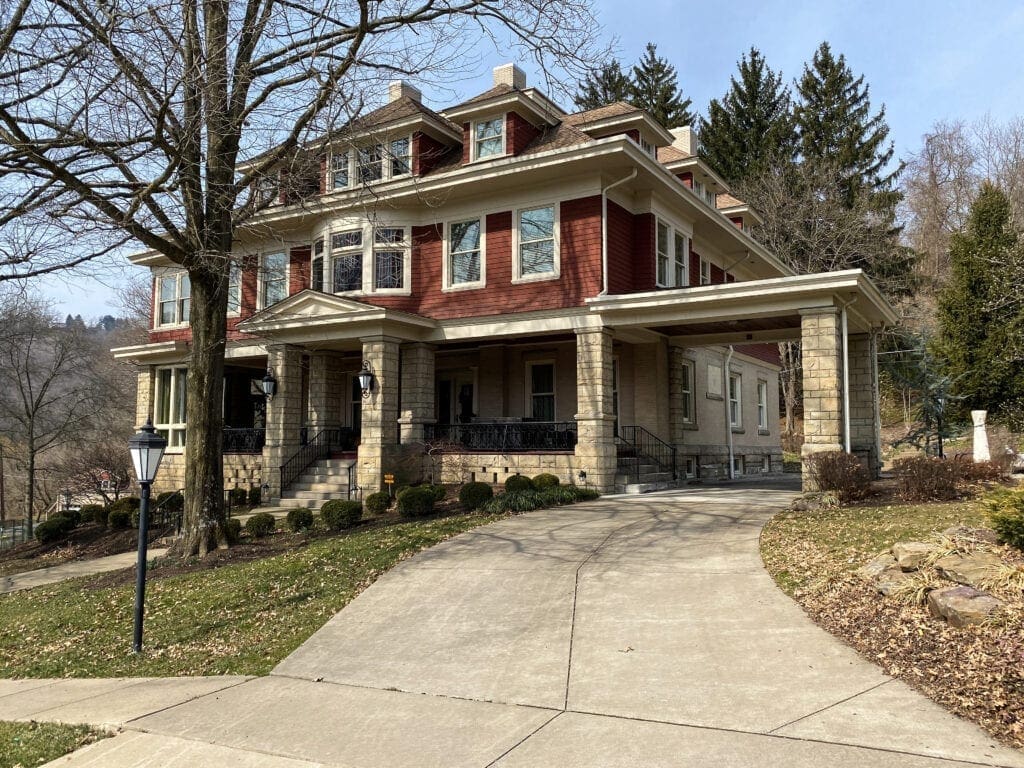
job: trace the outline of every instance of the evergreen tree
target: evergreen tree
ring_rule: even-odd
[[[691,125],[695,118],[689,110],[692,100],[684,97],[678,87],[676,70],[667,60],[658,56],[655,43],[648,43],[643,57],[632,69],[633,77],[631,103],[649,112],[656,120],[669,129]]]
[[[582,111],[595,109],[617,101],[629,101],[632,93],[632,85],[628,75],[623,71],[619,62],[613,59],[599,68],[589,73],[586,80],[578,84],[578,93],[574,98],[574,102],[577,108]]]
[[[781,74],[771,70],[758,50],[753,47],[738,62],[738,77],[732,76],[730,88],[721,100],[713,99],[708,107],[708,119],[701,119],[700,135],[702,156],[729,184],[737,184],[764,173],[772,162],[792,159],[797,149],[789,88],[784,87]]]
[[[796,84],[799,99],[794,112],[801,156],[806,160],[824,160],[836,167],[838,187],[848,201],[865,189],[882,209],[895,208],[900,196],[892,189],[900,169],[886,170],[894,154],[893,142],[886,143],[889,131],[885,118],[884,106],[872,116],[868,87],[863,76],[855,78],[843,55],[834,56],[827,42],[823,42],[816,51],[810,65],[805,65],[803,74]]]
[[[935,348],[940,357],[945,358],[947,373],[954,379],[956,390],[968,409],[985,409],[997,415],[1004,413],[1007,405],[1024,398],[1024,369],[1013,353],[1019,350],[1017,340],[1024,327],[1024,311],[1003,301],[1001,266],[1020,261],[1015,257],[1021,246],[1012,225],[1010,204],[1005,194],[992,184],[985,183],[972,206],[965,231],[952,235],[949,254],[952,272],[948,284],[939,297],[938,308],[939,333]]]

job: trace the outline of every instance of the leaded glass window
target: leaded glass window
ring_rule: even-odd
[[[333,234],[331,239],[333,284],[333,292],[339,292],[360,290],[362,286],[362,230],[357,229]]]
[[[374,285],[376,289],[400,289],[404,287],[404,259],[405,253],[404,228],[375,228],[374,233]]]

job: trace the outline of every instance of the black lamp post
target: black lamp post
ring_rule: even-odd
[[[71,505],[72,491],[68,488],[62,489],[62,493],[64,504],[64,511],[70,511]]]
[[[946,396],[940,395],[937,399],[937,426],[938,454],[939,458],[944,459],[943,432],[943,423],[944,411],[946,403]]]
[[[165,439],[154,430],[151,417],[129,441],[129,449],[141,491],[139,523],[137,570],[137,577],[134,612],[133,649],[135,653],[141,652],[142,644],[148,529],[148,516],[151,485],[154,481],[167,444]]]

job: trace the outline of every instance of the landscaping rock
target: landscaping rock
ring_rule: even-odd
[[[876,556],[870,561],[856,571],[856,575],[866,581],[872,582],[876,580],[878,576],[887,570],[897,567],[896,559],[890,553],[886,552]]]
[[[958,627],[980,623],[1001,606],[1002,602],[988,594],[969,586],[959,586],[933,590],[928,594],[927,603],[932,614],[946,619],[951,626]]]
[[[900,584],[910,578],[910,574],[904,571],[897,566],[895,566],[884,571],[877,576],[875,580],[876,587],[882,595],[887,596],[893,592]]]
[[[940,575],[945,578],[963,585],[974,587],[979,587],[985,579],[992,577],[997,571],[1001,565],[1001,559],[996,555],[984,552],[977,552],[963,555],[956,554],[947,556],[936,561],[935,566]]]
[[[951,537],[955,537],[971,541],[980,544],[990,544],[995,545],[999,543],[999,538],[997,533],[991,529],[983,528],[975,528],[964,526],[954,526],[942,531],[943,535]]]
[[[902,542],[894,544],[891,551],[899,566],[904,571],[914,571],[920,568],[933,548],[933,546],[923,542],[912,541],[910,542]]]

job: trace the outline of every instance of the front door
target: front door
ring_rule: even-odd
[[[442,424],[466,424],[471,423],[477,412],[475,398],[475,381],[472,372],[463,373],[447,373],[438,379],[436,388],[437,398],[437,423]]]

